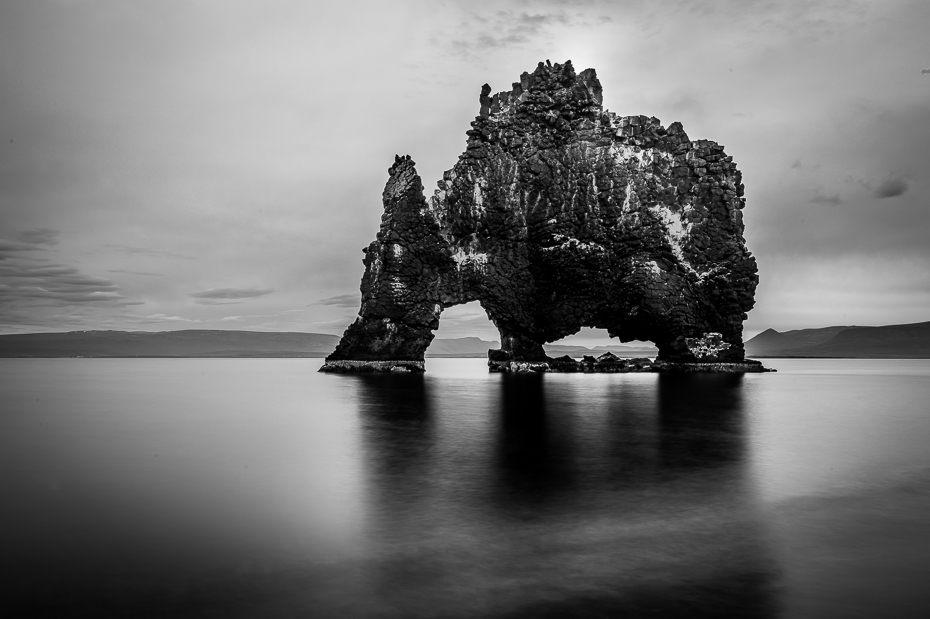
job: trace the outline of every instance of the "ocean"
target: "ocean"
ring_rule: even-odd
[[[317,373],[322,359],[0,359],[0,524],[2,531],[0,614],[5,617],[327,617],[406,618],[429,617],[925,617],[930,609],[930,360],[769,359],[777,373],[744,375],[566,374],[516,376],[488,373],[483,359],[431,359],[425,375],[334,375]]]

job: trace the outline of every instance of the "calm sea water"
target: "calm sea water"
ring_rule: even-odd
[[[488,374],[482,359],[429,359],[425,376],[319,375],[320,359],[24,359],[0,361],[0,531],[0,607],[2,616],[191,617],[930,617],[930,360],[769,360],[777,374],[736,376],[581,375],[509,376]]]

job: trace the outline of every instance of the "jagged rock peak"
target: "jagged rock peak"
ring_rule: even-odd
[[[415,163],[409,155],[395,155],[395,160],[393,165],[387,170],[390,177],[394,176],[396,171],[400,168],[414,168]]]
[[[551,111],[570,119],[580,115],[595,116],[602,110],[602,88],[594,69],[589,68],[577,75],[569,59],[563,64],[539,63],[534,73],[523,72],[519,82],[514,82],[510,91],[499,92],[490,97],[491,87],[486,83],[482,88],[479,100],[481,104],[479,117],[499,116],[503,114],[521,113],[529,115],[545,115]]]

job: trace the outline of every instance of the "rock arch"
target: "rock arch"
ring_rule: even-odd
[[[542,345],[589,327],[602,328],[622,341],[647,340],[658,346],[660,360],[679,363],[743,361],[742,324],[754,301],[758,268],[743,239],[741,174],[720,145],[707,140],[690,141],[679,122],[664,128],[655,117],[616,115],[602,109],[601,86],[592,68],[576,74],[570,62],[551,65],[548,61],[513,85],[512,90],[490,96],[490,86],[481,88],[479,116],[470,124],[466,149],[428,200],[410,156],[395,157],[383,195],[384,212],[377,237],[365,250],[361,309],[322,370],[423,369],[423,357],[444,308],[478,300],[500,332],[502,349],[492,354],[493,361],[547,362]]]

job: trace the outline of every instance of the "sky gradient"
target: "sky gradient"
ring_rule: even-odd
[[[362,249],[375,237],[381,216],[381,192],[395,154],[410,154],[429,192],[462,151],[483,83],[500,92],[545,59],[597,69],[606,108],[622,115],[647,114],[667,124],[680,120],[691,138],[722,143],[744,175],[746,241],[758,261],[761,281],[745,333],[836,325],[880,325],[930,320],[930,2],[925,0],[756,2],[449,1],[345,2],[1,1],[0,10],[0,334],[90,329],[163,330],[188,328],[304,331],[339,334],[358,312]],[[440,337],[496,336],[479,306],[445,310]],[[599,334],[585,333],[576,341],[594,343]]]

